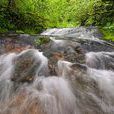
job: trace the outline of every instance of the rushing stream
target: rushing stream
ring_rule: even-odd
[[[79,47],[79,43],[72,43],[72,46],[70,41],[58,40],[53,40],[49,45],[52,49],[49,50],[49,48],[45,46],[44,52],[41,52],[41,50],[30,48],[32,49],[24,49],[23,51],[19,52],[14,51],[5,53],[0,55],[0,114],[114,114],[114,56],[114,51],[112,48],[111,52],[100,51],[94,52],[84,51],[85,58],[85,62],[81,63],[75,59],[75,53],[74,47],[77,51],[77,47]],[[50,64],[53,62],[51,56],[49,59],[50,54],[49,51],[53,52],[56,51],[56,55],[54,56],[55,74],[50,72],[50,67],[49,62]],[[64,57],[57,54],[60,50],[63,55],[65,53]],[[69,58],[74,57],[72,60],[67,58],[67,53]]]

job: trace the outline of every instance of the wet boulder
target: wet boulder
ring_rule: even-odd
[[[85,54],[79,43],[67,40],[57,40],[51,39],[48,43],[44,44],[43,44],[38,48],[42,49],[40,50],[43,51],[45,56],[49,58],[49,59],[53,56],[58,57],[55,59],[63,59],[70,62],[78,62],[83,63],[84,61],[84,56],[85,58],[84,54]]]
[[[43,56],[41,52],[38,52],[38,50],[29,49],[31,50],[26,50],[21,53],[17,55],[17,57],[14,61],[15,66],[14,67],[14,72],[12,78],[13,81],[18,82],[30,82],[34,80],[35,76],[41,76],[46,75],[44,76],[48,75],[47,59]],[[43,62],[46,62],[44,65]]]
[[[47,43],[43,44],[39,46],[39,49],[44,52],[44,55],[49,59],[49,63],[50,73],[52,75],[56,75],[57,73],[56,74],[57,70],[56,72],[57,67],[57,63],[59,60],[63,60],[71,62],[74,62],[85,63],[85,53],[83,49],[82,49],[80,44],[79,43],[67,40],[56,40],[52,39]]]
[[[89,67],[102,70],[102,69],[105,70],[114,70],[114,52],[90,52],[86,54],[86,63]]]
[[[109,88],[113,88],[114,72],[110,71],[100,70],[90,68],[87,66],[83,64],[77,63],[72,63],[65,61],[60,61],[59,63],[59,67],[60,67],[59,71],[62,76],[68,80],[72,88],[74,94],[76,98],[76,102],[81,114],[87,113],[88,114],[108,114],[112,113],[113,114],[114,112],[113,108],[109,108],[109,103],[112,107],[114,103],[114,94],[112,93],[112,89]]]
[[[91,40],[85,39],[87,40],[80,39],[82,40],[78,40],[77,42],[81,42],[80,43],[83,49],[87,52],[92,52],[90,51],[98,52],[102,51],[113,52],[114,50],[114,43],[112,42],[110,42],[102,40]]]

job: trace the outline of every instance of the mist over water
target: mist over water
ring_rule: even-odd
[[[20,52],[15,52],[7,53],[0,55],[0,114],[114,114],[114,91],[113,93],[114,87],[114,52],[106,52],[102,51],[98,52],[86,52],[85,55],[86,60],[85,61],[85,65],[77,62],[70,62],[62,58],[58,55],[54,56],[58,59],[53,62],[56,64],[56,75],[52,75],[50,72],[50,65],[49,67],[50,59],[44,53],[39,51],[36,49],[27,49]],[[67,42],[68,41],[60,40],[53,40],[54,44],[50,44],[52,47],[51,51],[61,51],[62,54],[65,51],[69,56],[76,51],[72,48],[78,49],[76,48],[79,47],[79,43],[74,43],[73,42],[71,46],[71,41]],[[65,31],[59,30],[62,35]],[[74,58],[70,61],[75,61]],[[69,46],[67,50],[67,45]],[[57,57],[59,56],[59,60]],[[68,28],[67,32],[68,34]]]

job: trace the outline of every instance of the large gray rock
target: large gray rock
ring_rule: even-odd
[[[14,62],[15,66],[14,67],[14,72],[12,77],[12,81],[19,82],[32,82],[34,80],[35,76],[45,76],[43,75],[47,76],[48,74],[48,67],[46,61],[47,63],[47,59],[41,54],[36,50],[29,49],[31,50],[26,50],[18,55],[15,59]],[[45,63],[45,64],[43,63],[44,61]]]

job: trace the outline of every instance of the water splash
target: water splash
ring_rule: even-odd
[[[3,100],[7,101],[9,98],[12,92],[13,83],[10,81],[11,75],[12,77],[14,67],[13,60],[16,56],[16,54],[14,53],[10,53],[12,54],[5,54],[0,56],[0,102],[4,101]]]
[[[114,85],[114,73],[113,69],[106,68],[106,61],[113,62],[113,53],[105,52],[101,52],[97,53],[91,52],[86,54],[86,58],[87,64],[72,63],[67,61],[59,60],[57,64],[57,69],[58,73],[56,77],[49,74],[48,60],[42,53],[37,50],[33,49],[27,49],[18,54],[13,53],[5,54],[0,56],[0,114],[86,114],[114,114],[114,91],[113,93]],[[98,60],[102,63],[99,69],[97,65],[98,61]]]
[[[86,62],[88,66],[93,68],[100,69],[114,70],[114,52],[90,52],[86,54]]]
[[[60,62],[59,63],[59,67],[61,63],[61,68],[64,68],[60,71],[63,73],[63,77],[64,77],[69,80],[70,85],[71,84],[73,91],[74,94],[76,98],[76,103],[81,114],[86,114],[84,113],[91,114],[113,114],[114,112],[114,92],[112,91],[114,88],[114,72],[110,70],[99,70],[91,68],[88,67],[88,66],[76,63],[75,64],[62,61]]]

